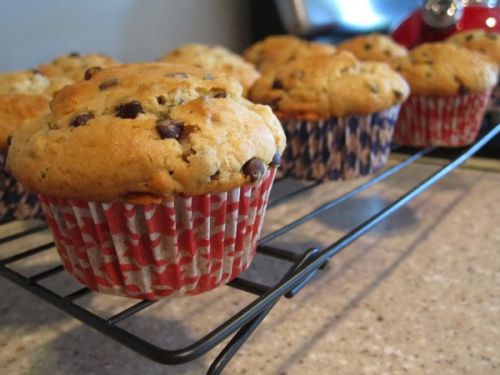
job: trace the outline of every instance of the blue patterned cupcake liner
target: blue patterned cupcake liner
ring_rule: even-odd
[[[0,152],[0,183],[2,184],[0,192],[0,224],[16,220],[23,220],[35,218],[43,219],[42,211],[36,195],[28,193],[23,188],[4,168],[5,152]]]
[[[287,146],[282,158],[281,169],[281,177],[291,177],[302,179],[320,181],[349,179],[367,175],[381,169],[387,162],[389,156],[392,137],[401,105],[396,105],[383,111],[363,116],[351,116],[310,121],[301,119],[287,119],[281,121],[287,137]]]

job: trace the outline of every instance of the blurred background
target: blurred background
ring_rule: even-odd
[[[252,41],[272,33],[281,33],[286,31],[309,36],[325,33],[333,39],[340,38],[346,33],[362,32],[387,29],[390,23],[404,16],[420,5],[420,0],[309,0],[305,1],[283,0],[212,0],[208,1],[192,0],[87,0],[83,1],[51,0],[18,0],[0,2],[0,71],[30,68],[59,55],[72,51],[87,52],[104,52],[124,61],[153,60],[179,44],[191,42],[218,43],[239,52]]]
[[[496,0],[280,0],[105,0],[68,1],[64,0],[18,0],[0,2],[0,71],[30,68],[55,57],[72,51],[85,52],[103,52],[125,62],[155,59],[178,45],[191,42],[218,43],[240,53],[251,42],[270,34],[291,33],[312,39],[333,43],[359,33],[392,31],[406,18],[413,13],[414,18],[407,28],[414,34],[420,33],[420,14],[416,14],[424,3],[430,4],[429,9],[441,9],[451,21],[456,22],[451,13],[445,13],[454,5],[492,7],[498,6]],[[483,24],[484,20],[480,18],[474,24]],[[465,17],[468,21],[478,16]],[[487,27],[493,27],[486,21]]]

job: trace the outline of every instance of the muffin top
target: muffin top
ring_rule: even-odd
[[[472,50],[485,54],[499,66],[500,66],[500,34],[491,31],[479,30],[468,30],[454,34],[447,39],[447,41],[466,48]]]
[[[296,60],[277,69],[266,72],[256,83],[251,91],[251,97],[254,101],[271,105],[280,117],[285,117],[313,119],[369,114],[388,108],[405,100],[409,94],[409,88],[403,78],[384,63],[370,62],[361,62],[348,52],[340,52],[334,55],[309,57]]]
[[[48,104],[53,93],[72,81],[63,77],[55,77],[50,79],[36,70],[29,71],[20,71],[4,73],[0,73],[0,150],[5,150],[7,146],[7,140],[14,130],[21,126],[24,122],[36,118],[49,110]]]
[[[392,63],[394,68],[402,74],[409,83],[413,95],[445,96],[464,95],[470,93],[476,93],[491,89],[497,82],[497,67],[489,59],[478,53],[454,45],[450,43],[425,43],[411,50],[408,56],[396,60]]]
[[[279,122],[269,107],[254,104],[243,98],[241,85],[233,78],[225,76],[218,77],[194,67],[165,63],[149,63],[124,65],[95,72],[87,79],[66,87],[54,96],[49,115],[25,126],[13,135],[6,166],[28,191],[61,197],[106,202],[117,200],[141,204],[158,203],[174,194],[200,194],[221,192],[260,180],[271,165],[278,164],[285,145],[285,137]]]
[[[336,49],[333,45],[311,42],[289,35],[274,35],[266,38],[252,45],[244,51],[244,57],[249,61],[256,65],[260,71],[265,71],[302,57],[321,55],[329,55],[334,53]]]
[[[226,74],[232,76],[238,80],[246,93],[260,75],[255,67],[250,63],[245,61],[243,58],[221,46],[217,46],[200,44],[188,44],[179,47],[173,50],[160,59],[164,62],[185,64],[198,67],[208,71],[212,71],[219,74]]]
[[[59,56],[49,63],[39,65],[37,68],[39,70],[44,74],[50,77],[59,76],[65,76],[75,81],[82,80],[87,69],[96,67],[102,69],[118,65],[121,63],[106,55],[94,53],[83,55],[75,52],[67,55]]]
[[[374,33],[374,34],[361,35],[347,40],[338,45],[337,46],[338,50],[343,50],[351,52],[359,59],[363,61],[375,61],[388,62],[397,57],[407,56],[408,52],[407,49],[403,46],[397,43],[391,38],[388,36]]]

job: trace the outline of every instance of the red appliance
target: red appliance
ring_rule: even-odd
[[[433,42],[445,39],[448,36],[458,31],[473,29],[485,29],[500,32],[500,8],[491,8],[480,6],[467,6],[463,8],[463,13],[456,23],[446,28],[441,29],[430,26],[423,20],[423,10],[419,9],[415,11],[408,17],[393,31],[392,36],[397,42],[403,44],[408,48],[412,48],[418,44],[426,42]]]

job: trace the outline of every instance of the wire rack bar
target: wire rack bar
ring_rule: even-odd
[[[1,260],[0,263],[1,265],[5,265],[16,262],[18,261],[43,252],[52,248],[54,248],[54,243],[52,242],[47,244],[39,246],[38,246],[34,248]]]
[[[290,231],[310,220],[352,198],[372,186],[405,168],[414,162],[435,149],[431,147],[418,152],[392,167],[378,174],[368,181],[345,194],[317,208],[300,218],[265,236],[259,240],[259,244],[265,244]]]

